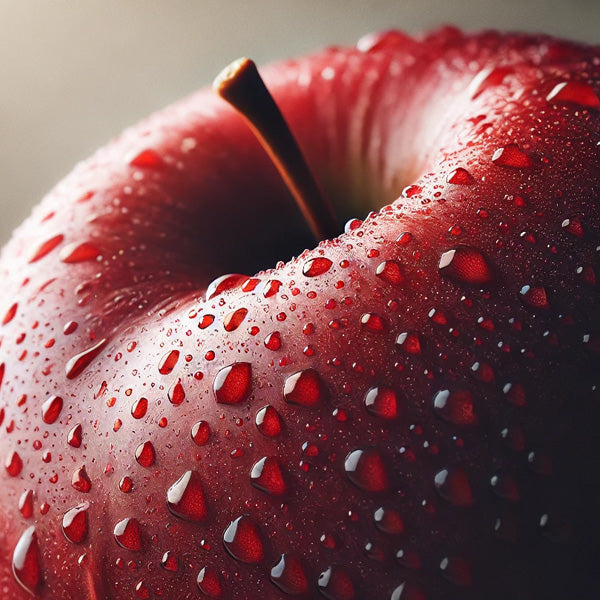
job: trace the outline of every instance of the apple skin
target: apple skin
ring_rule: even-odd
[[[598,393],[600,315],[598,288],[599,191],[600,49],[540,36],[462,33],[448,27],[415,39],[394,31],[364,39],[357,48],[337,48],[267,67],[262,73],[324,190],[345,217],[386,206],[346,233],[206,300],[208,284],[222,273],[254,273],[312,244],[275,170],[241,118],[209,91],[202,91],[135,126],[78,167],[42,201],[4,249],[1,260],[3,320],[0,351],[3,471],[0,510],[0,586],[6,598],[101,599],[218,597],[235,599],[316,598],[596,598],[600,589],[597,572],[599,476]],[[88,521],[78,544],[61,532],[65,513],[84,503]],[[34,528],[36,541],[18,583],[13,573],[13,552]],[[269,438],[255,424],[264,406],[274,407],[281,419],[282,433]],[[127,519],[138,520],[140,537],[133,534],[119,546],[112,531]],[[190,470],[193,494],[178,503],[173,485]],[[240,545],[224,549],[223,534],[239,518]],[[195,423],[207,422],[211,433],[201,446],[191,439]],[[275,586],[269,576],[285,552],[288,569]],[[80,424],[82,441],[75,448],[69,434]],[[32,516],[20,500],[32,491]]]

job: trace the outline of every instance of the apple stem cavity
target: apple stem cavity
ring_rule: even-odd
[[[241,114],[266,151],[294,198],[304,218],[317,241],[336,237],[340,230],[332,205],[322,193],[308,165],[296,140],[280,110],[260,75],[254,62],[247,58],[240,58],[229,65],[215,79],[213,87],[219,96],[226,101]]]

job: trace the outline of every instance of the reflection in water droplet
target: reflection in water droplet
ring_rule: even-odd
[[[103,338],[93,346],[74,356],[67,362],[65,369],[66,377],[69,379],[73,379],[82,373],[85,369],[101,351],[107,342],[106,338]]]
[[[248,515],[243,515],[232,521],[223,533],[223,543],[225,548],[232,557],[237,560],[246,563],[253,564],[261,562],[264,556],[263,544],[256,524]]]

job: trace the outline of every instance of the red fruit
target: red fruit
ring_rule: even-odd
[[[597,568],[600,435],[600,296],[597,290],[600,238],[600,49],[541,36],[463,33],[446,28],[415,39],[393,31],[362,40],[357,48],[337,48],[265,68],[264,77],[323,191],[347,225],[345,233],[314,245],[287,188],[242,118],[211,91],[204,90],[129,130],[76,170],[50,193],[4,249],[0,263],[0,457],[4,465],[0,495],[0,582],[5,598],[132,600],[142,598],[393,600],[475,598],[594,599],[600,596]]]

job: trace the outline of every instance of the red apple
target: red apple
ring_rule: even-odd
[[[2,480],[0,511],[0,586],[4,598],[99,599],[166,598],[393,600],[476,598],[591,599],[600,595],[598,569],[600,300],[598,289],[600,234],[600,49],[538,35],[464,34],[449,27],[415,39],[396,31],[363,39],[356,48],[335,49],[264,68],[264,78],[340,221],[378,210],[312,250],[311,236],[277,171],[241,117],[211,91],[204,90],[137,125],[78,167],[44,199],[4,249],[1,260],[0,393]]]

